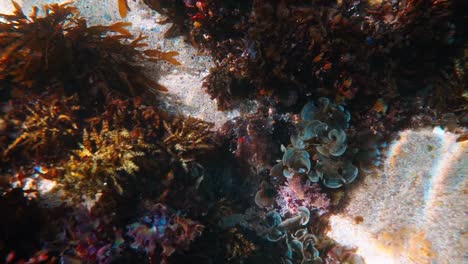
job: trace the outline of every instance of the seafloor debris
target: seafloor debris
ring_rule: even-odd
[[[345,184],[353,182],[356,178],[358,174],[358,168],[352,162],[351,156],[345,152],[350,151],[347,146],[347,136],[345,131],[349,126],[350,114],[341,106],[333,104],[326,98],[320,98],[318,107],[314,102],[310,102],[303,107],[301,114],[301,120],[297,125],[297,135],[291,137],[291,146],[284,149],[284,154],[281,162],[273,167],[270,173],[273,177],[278,177],[282,175],[290,180],[295,176],[307,176],[310,181],[316,182],[322,181],[325,186],[329,188],[338,188]]]

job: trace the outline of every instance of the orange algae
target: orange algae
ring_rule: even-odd
[[[127,16],[128,11],[130,11],[130,9],[126,0],[118,0],[118,4],[119,12],[120,16],[124,18]]]
[[[409,258],[415,263],[431,263],[433,259],[437,256],[437,253],[433,251],[432,242],[427,238],[426,231],[415,228],[408,227],[404,227],[400,229],[395,231],[387,231],[381,232],[378,236],[378,240],[383,243],[382,247],[387,251],[396,253],[401,252],[406,252]]]

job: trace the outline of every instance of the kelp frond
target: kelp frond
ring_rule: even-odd
[[[126,0],[118,0],[118,5],[119,13],[122,18],[125,18],[127,15],[128,11],[130,11],[130,9]]]

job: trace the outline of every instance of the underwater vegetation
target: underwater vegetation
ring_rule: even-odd
[[[176,52],[149,48],[144,35],[130,32],[130,23],[120,22],[109,25],[91,25],[71,3],[45,5],[41,15],[37,6],[28,17],[15,1],[13,15],[0,14],[0,165],[0,210],[6,214],[0,221],[0,257],[9,263],[364,263],[356,248],[345,247],[326,237],[328,218],[349,203],[347,192],[380,165],[386,143],[392,134],[405,126],[442,125],[453,131],[468,123],[466,112],[466,49],[456,1],[403,0],[399,1],[296,1],[144,0],[145,4],[167,18],[159,23],[172,23],[164,37],[182,36],[201,51],[211,56],[215,63],[201,85],[217,102],[220,110],[240,109],[240,115],[217,128],[214,124],[165,109],[165,87],[157,83],[146,69],[152,63],[169,63],[177,67]],[[126,0],[117,0],[120,15],[125,18],[131,10]]]
[[[150,263],[155,262],[155,259],[159,259],[159,263],[167,263],[167,258],[171,256],[176,250],[186,249],[192,241],[196,239],[202,233],[203,226],[193,220],[181,217],[175,213],[170,213],[166,207],[160,204],[155,205],[151,214],[143,217],[137,222],[129,225],[127,235],[131,237],[134,241],[131,245],[132,248],[143,250],[150,257]]]
[[[167,16],[174,24],[184,28],[193,44],[214,57],[215,66],[205,80],[204,86],[209,94],[217,100],[219,108],[223,110],[234,108],[242,99],[272,96],[280,105],[289,106],[302,102],[301,97],[324,96],[335,99],[339,103],[357,101],[374,100],[382,96],[389,101],[427,89],[439,93],[445,90],[440,84],[458,80],[460,60],[465,56],[464,23],[460,12],[463,8],[462,2],[453,0],[435,1],[414,0],[404,1],[270,1],[256,0],[234,1],[205,0],[199,1],[161,1],[155,0],[147,5]],[[450,87],[451,101],[456,101],[458,106],[462,104],[460,84]],[[443,103],[438,101],[440,108]]]
[[[147,143],[140,137],[132,137],[131,133],[124,129],[117,129],[111,130],[108,123],[103,123],[100,130],[95,129],[89,132],[84,130],[82,142],[80,144],[80,149],[75,150],[63,167],[63,178],[58,181],[63,183],[66,190],[72,190],[81,195],[93,195],[111,188],[115,188],[119,193],[123,193],[122,181],[125,177],[134,176],[139,169],[136,159],[140,158],[145,155],[145,152],[150,152],[153,147]]]
[[[208,151],[213,149],[215,145],[214,138],[214,133],[209,131],[213,127],[213,123],[208,123],[196,118],[188,117],[188,118],[176,119],[172,121],[172,123],[163,122],[167,135],[162,142],[168,147],[166,149],[176,160],[181,162],[183,166],[199,157]]]
[[[8,135],[2,140],[3,160],[10,160],[14,157],[37,158],[44,160],[48,157],[54,157],[66,149],[75,146],[75,138],[80,134],[79,127],[78,112],[80,108],[76,96],[63,97],[63,96],[43,94],[37,97],[32,101],[28,98],[16,99],[5,104],[2,120],[5,126],[2,132],[3,135]],[[54,144],[54,148],[49,147]]]
[[[65,95],[71,95],[78,93],[80,100],[85,100],[86,95],[92,98],[101,97],[109,91],[113,91],[126,95],[137,95],[151,90],[156,91],[166,91],[164,87],[158,84],[145,74],[140,62],[147,61],[159,62],[165,61],[175,65],[180,64],[174,57],[178,52],[164,52],[154,49],[141,49],[148,45],[144,42],[145,37],[141,35],[134,37],[127,29],[130,23],[120,22],[107,26],[100,25],[89,26],[84,18],[80,17],[77,9],[69,4],[53,4],[44,6],[44,16],[39,16],[37,7],[29,17],[25,15],[18,4],[13,2],[16,9],[13,15],[0,15],[3,19],[0,23],[0,60],[0,80],[2,87],[14,95],[19,96],[31,91],[42,91],[46,89],[51,89]]]

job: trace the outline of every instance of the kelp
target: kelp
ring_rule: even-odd
[[[130,10],[130,9],[126,0],[118,0],[118,7],[120,16],[124,18],[128,15],[127,14]]]
[[[158,23],[165,24],[171,22],[172,24],[169,28],[164,35],[167,38],[169,38],[189,33],[190,25],[186,11],[186,7],[184,1],[160,0],[143,0],[144,3],[152,9],[164,15],[168,18]]]
[[[271,97],[284,106],[289,107],[310,96],[317,97],[324,96],[335,99],[338,103],[347,103],[353,100],[364,107],[363,101],[377,99],[380,95],[387,99],[400,99],[399,95],[413,95],[434,83],[452,81],[451,73],[457,68],[453,64],[453,59],[458,58],[464,44],[463,22],[460,1],[447,0],[441,1],[407,0],[393,3],[361,1],[268,1],[261,0],[225,1],[216,0],[177,1],[147,0],[150,7],[163,14],[180,27],[188,28],[190,38],[195,45],[213,56],[215,65],[205,80],[204,87],[211,96],[216,99],[221,110],[233,109],[241,99]],[[457,105],[461,104],[459,89],[453,87]]]
[[[132,24],[127,22],[118,22],[107,26],[101,25],[89,26],[86,20],[79,16],[78,10],[68,3],[44,5],[45,16],[38,16],[38,7],[33,8],[33,12],[29,17],[25,15],[18,4],[14,2],[15,10],[13,15],[0,14],[4,21],[0,22],[0,83],[16,95],[21,95],[31,91],[42,90],[46,87],[67,95],[78,93],[82,100],[102,96],[111,91],[126,95],[133,95],[142,94],[148,91],[167,91],[166,88],[152,80],[146,73],[141,63],[147,61],[156,62],[165,61],[174,65],[181,64],[174,58],[178,52],[165,52],[154,49],[144,49],[148,45],[145,41],[146,37],[141,35],[134,37],[127,28]]]

